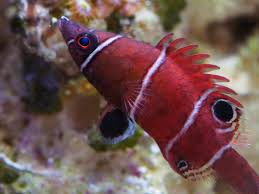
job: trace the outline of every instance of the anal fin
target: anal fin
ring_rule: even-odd
[[[111,105],[108,105],[103,112],[100,119],[99,124],[99,128],[102,139],[105,144],[117,144],[131,136],[134,135],[136,129],[134,121],[131,120],[128,116],[128,115],[118,108]]]

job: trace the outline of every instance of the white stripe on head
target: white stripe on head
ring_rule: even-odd
[[[108,39],[98,46],[85,60],[82,64],[80,68],[80,71],[83,72],[84,70],[91,61],[95,55],[102,51],[103,49],[111,44],[115,41],[123,37],[124,36],[118,35],[113,37],[112,37]]]
[[[164,62],[166,58],[166,51],[168,47],[169,44],[165,44],[164,47],[161,52],[157,59],[154,63],[150,68],[144,78],[142,84],[140,91],[133,104],[132,108],[130,112],[130,117],[134,120],[135,113],[137,109],[137,108],[143,99],[144,93],[145,90],[150,82],[152,76],[156,73],[159,68]]]
[[[68,41],[67,42],[68,47],[70,44],[71,44],[75,42],[75,41],[76,40],[72,39]]]
[[[187,119],[184,125],[177,135],[172,139],[169,141],[165,149],[166,157],[168,160],[169,156],[169,152],[172,148],[175,143],[188,131],[190,127],[194,122],[197,117],[200,110],[202,106],[204,101],[208,98],[208,96],[216,90],[215,88],[213,88],[206,90],[204,93],[194,105],[194,109],[193,110]]]
[[[198,169],[189,170],[183,174],[184,176],[188,177],[188,178],[196,175],[201,173],[202,172],[206,171],[206,169],[210,168],[214,163],[222,157],[225,152],[226,151],[231,148],[233,147],[229,144],[226,145],[222,146],[213,156],[207,163],[200,168]]]

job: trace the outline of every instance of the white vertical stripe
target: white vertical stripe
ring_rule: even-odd
[[[230,127],[228,128],[218,128],[214,130],[219,134],[222,134],[231,132],[235,130],[235,127]]]
[[[83,72],[83,71],[91,61],[96,54],[100,52],[106,47],[113,43],[115,41],[123,37],[124,36],[118,35],[113,37],[112,37],[108,39],[98,46],[85,60],[82,64],[80,68],[80,71]]]
[[[231,148],[233,147],[229,144],[227,144],[220,148],[208,162],[200,168],[199,169],[195,169],[191,170],[188,171],[183,174],[185,176],[189,176],[190,174],[194,174],[204,171],[209,168],[218,160],[222,157],[226,150],[230,149]]]
[[[194,122],[197,117],[198,114],[202,106],[204,101],[207,99],[210,94],[216,90],[215,88],[213,88],[206,90],[204,93],[195,104],[193,110],[186,121],[184,125],[177,135],[172,139],[169,141],[165,149],[166,157],[168,160],[169,156],[169,152],[172,148],[174,144],[178,141],[178,139],[186,133],[190,127]]]
[[[158,69],[164,62],[166,58],[166,51],[168,47],[168,44],[166,44],[162,50],[156,61],[154,63],[150,68],[144,78],[142,84],[141,89],[133,104],[132,108],[130,112],[130,117],[134,120],[135,113],[137,109],[137,108],[143,99],[144,94],[143,96],[145,90],[150,82],[150,80],[151,78]]]
[[[231,148],[231,146],[232,145],[228,144],[224,146],[219,150],[218,151],[215,155],[214,153],[214,155],[209,161],[206,165],[207,166],[212,166],[217,160],[221,158],[225,151]]]

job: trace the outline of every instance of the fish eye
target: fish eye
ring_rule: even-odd
[[[187,169],[188,169],[188,163],[184,160],[179,160],[177,164],[177,167],[179,171],[183,171]]]
[[[216,119],[223,122],[230,123],[236,119],[236,113],[234,109],[234,106],[229,102],[225,100],[221,99],[219,99],[214,103],[212,107],[212,111]]]
[[[88,48],[88,47],[90,44],[90,39],[85,35],[80,37],[79,37],[77,42],[80,47],[84,49]]]

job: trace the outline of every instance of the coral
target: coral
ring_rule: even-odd
[[[186,1],[184,0],[156,0],[156,1],[158,8],[158,13],[160,17],[162,23],[165,30],[168,31],[172,30],[174,26],[180,22],[180,15],[181,11],[185,8],[186,4]]]
[[[55,73],[52,69],[51,64],[47,62],[44,58],[30,53],[24,53],[23,58],[24,68],[23,72],[27,90],[24,99],[27,105],[27,110],[36,113],[50,113],[59,112],[62,108],[62,104],[61,100],[59,96],[59,83],[57,79],[57,75]]]
[[[96,89],[82,76],[78,77],[80,78],[77,78],[69,80],[67,84],[65,85],[63,93],[64,97],[67,98],[72,97],[76,95],[84,95],[89,96],[96,95],[97,93]]]
[[[240,55],[241,59],[240,62],[240,66],[244,72],[250,73],[249,74],[251,84],[255,90],[255,92],[258,87],[259,79],[258,77],[259,73],[259,54],[258,56],[259,50],[259,33],[257,32],[246,41],[246,45],[243,46],[240,50]]]
[[[0,163],[0,182],[6,184],[10,184],[14,182],[19,178],[19,174],[14,170],[6,166],[2,163]]]
[[[125,1],[123,0],[96,0],[98,1],[92,0],[73,0],[69,2],[70,11],[74,19],[81,22],[86,23],[95,18],[102,19],[104,19],[108,17],[113,13],[118,11],[120,15],[124,16],[129,17],[134,15],[136,11],[143,7],[144,3],[144,0]]]
[[[217,0],[209,1],[203,0],[195,1],[187,0],[187,4],[186,8],[183,12],[183,16],[182,29],[187,34],[196,38],[204,41],[214,47],[219,51],[223,53],[230,52],[236,52],[239,47],[258,27],[258,12],[259,6],[258,1],[249,0],[249,3],[245,1],[238,1],[232,0],[226,1],[222,0],[216,1]]]
[[[88,0],[73,0],[68,3],[69,4],[70,10],[72,14],[72,19],[75,19],[80,21],[84,23],[87,23],[91,18],[96,17],[96,14],[94,9],[94,5]]]
[[[248,37],[251,36],[256,29],[259,24],[259,18],[258,9],[257,11],[256,9],[254,13],[242,14],[235,16],[227,18],[221,21],[214,21],[209,23],[207,27],[208,36],[208,41],[212,44],[220,48],[231,51],[236,50],[239,45],[247,40]]]

